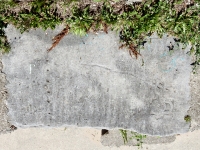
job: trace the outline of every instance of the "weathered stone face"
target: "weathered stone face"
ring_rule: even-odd
[[[155,36],[150,36],[151,42],[145,43],[144,50],[141,49],[141,56],[137,59],[130,57],[126,49],[122,50],[118,50],[119,46],[119,36],[113,32],[109,32],[109,34],[101,33],[97,35],[91,34],[86,37],[78,37],[70,34],[65,37],[55,49],[48,53],[47,50],[51,45],[51,38],[61,31],[62,27],[59,27],[54,31],[49,30],[45,32],[39,29],[28,32],[21,35],[14,27],[8,26],[6,33],[11,44],[12,48],[11,52],[3,56],[3,63],[8,82],[7,87],[9,94],[8,102],[9,114],[12,124],[22,127],[37,126],[45,127],[50,126],[55,127],[69,125],[85,126],[105,128],[109,129],[114,128],[121,128],[133,130],[141,133],[155,135],[169,135],[188,131],[190,125],[184,121],[184,117],[189,109],[190,89],[189,85],[191,68],[190,63],[190,57],[186,54],[189,50],[189,46],[184,50],[180,50],[176,45],[172,37],[164,37],[161,39]],[[168,48],[172,43],[174,46],[174,50],[169,52]]]

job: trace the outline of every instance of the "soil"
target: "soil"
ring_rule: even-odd
[[[3,133],[9,132],[11,131],[10,126],[11,126],[8,121],[8,115],[7,117],[8,110],[6,106],[6,101],[8,94],[5,87],[6,83],[6,77],[4,73],[2,71],[3,66],[1,61],[2,57],[2,54],[0,54],[0,134]]]

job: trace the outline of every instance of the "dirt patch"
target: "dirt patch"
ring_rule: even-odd
[[[7,91],[5,87],[6,83],[6,79],[5,75],[2,71],[3,66],[1,61],[2,57],[2,54],[0,54],[0,133],[4,133],[10,131],[10,126],[11,126],[8,121],[8,117],[7,114],[8,110],[6,106],[6,100],[8,95]]]
[[[196,73],[196,74],[191,73],[191,79],[190,83],[191,89],[191,95],[190,108],[188,112],[188,114],[191,118],[191,126],[190,130],[192,131],[200,129],[200,109],[199,111],[200,105],[200,77],[199,78],[200,72],[200,67],[198,67]]]

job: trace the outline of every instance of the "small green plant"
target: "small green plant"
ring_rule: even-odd
[[[7,27],[7,24],[3,22],[1,18],[0,19],[0,50],[3,52],[9,52],[10,48],[10,46],[7,40],[7,38],[5,34],[4,29],[5,28]]]
[[[122,129],[119,129],[120,132],[124,141],[124,144],[128,143],[127,131]]]
[[[89,8],[88,6],[85,8],[83,10],[75,6],[72,10],[73,15],[66,20],[66,23],[69,24],[70,28],[70,31],[75,34],[78,35],[82,36],[86,34],[89,29],[94,21],[94,16],[92,16],[89,12]]]
[[[119,130],[121,134],[124,141],[124,144],[128,143],[128,139],[130,140],[131,140],[135,139],[137,142],[137,144],[138,148],[142,148],[143,140],[144,139],[146,138],[146,135],[143,135],[136,132],[130,131],[131,135],[129,138],[128,138],[128,134],[126,133],[129,131],[121,129]]]
[[[186,121],[187,122],[191,122],[191,116],[187,115],[184,117],[185,122]]]
[[[139,149],[139,147],[142,148],[143,140],[144,139],[146,138],[146,135],[144,135],[134,132],[131,131],[132,137],[131,135],[130,140],[135,139],[137,140],[137,145]]]

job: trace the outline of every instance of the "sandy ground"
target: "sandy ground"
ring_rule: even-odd
[[[102,145],[100,141],[101,139],[101,130],[97,129],[79,128],[72,127],[68,128],[59,128],[45,129],[39,128],[19,129],[11,133],[7,134],[0,134],[0,150],[137,150],[138,147],[127,146],[115,147],[106,147]],[[196,131],[187,133],[177,136],[176,140],[172,143],[166,144],[143,145],[142,149],[147,150],[145,149],[152,150],[200,150],[200,144],[199,140],[200,134],[200,130]]]

